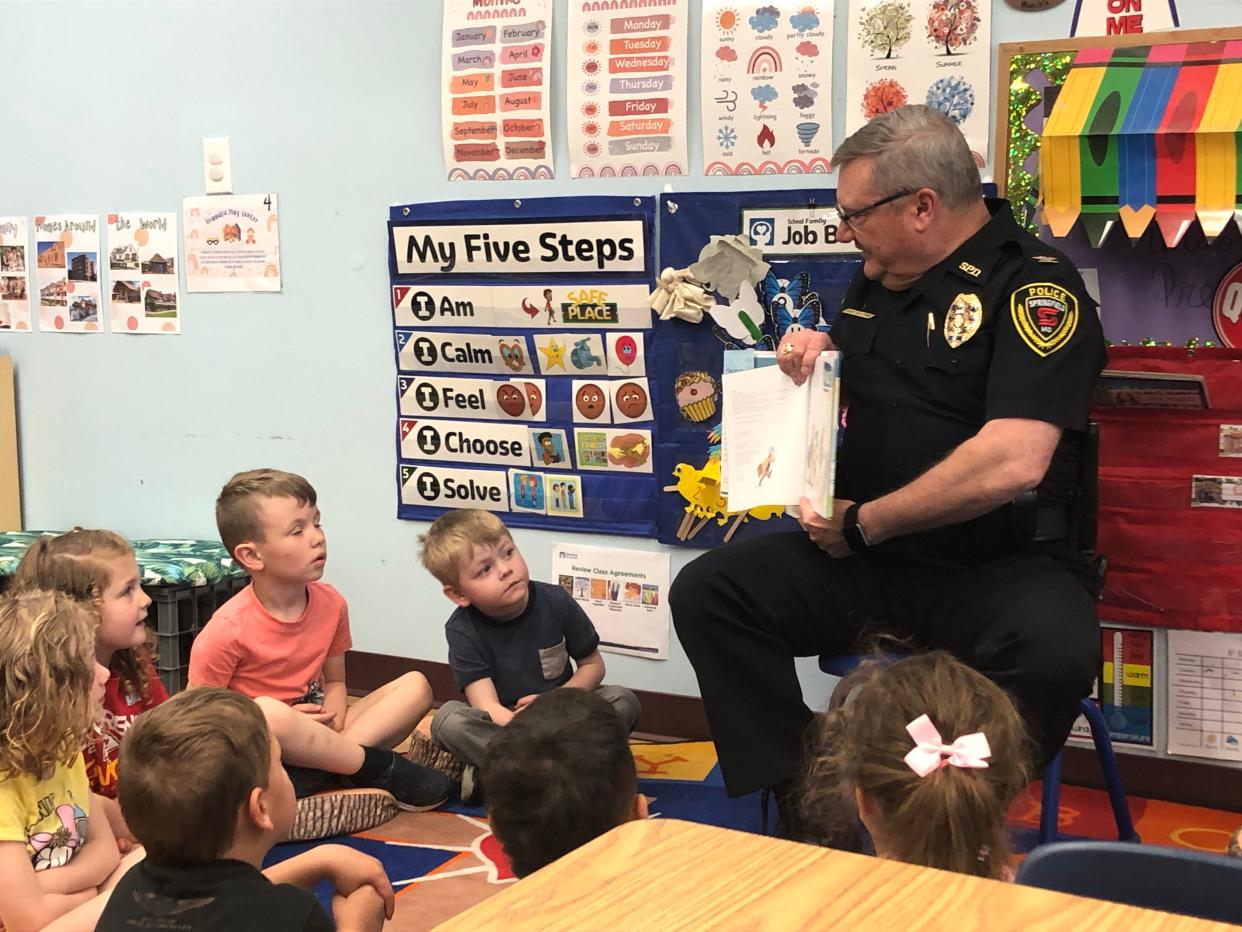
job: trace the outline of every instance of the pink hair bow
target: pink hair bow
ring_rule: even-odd
[[[946,766],[976,769],[989,767],[986,759],[992,755],[985,734],[978,732],[959,737],[952,744],[944,745],[942,737],[928,716],[924,714],[907,724],[906,729],[917,745],[905,756],[904,761],[918,776],[923,777]]]

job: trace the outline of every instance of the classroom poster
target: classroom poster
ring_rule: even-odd
[[[1154,631],[1148,629],[1138,629],[1101,624],[1102,655],[1101,670],[1092,697],[1100,707],[1113,744],[1121,746],[1154,747],[1154,729],[1156,710],[1155,692],[1153,687],[1155,671]],[[1079,716],[1072,727],[1071,736],[1089,740],[1093,737],[1085,717]]]
[[[111,315],[111,330],[115,333],[147,333],[180,334],[178,271],[179,267],[176,213],[114,213],[108,215],[108,273],[107,282]]]
[[[799,0],[744,6],[730,0],[707,0],[704,6],[701,39],[701,123],[705,175],[800,174],[829,172],[832,151],[831,82],[833,8],[831,3],[808,4]]]
[[[846,134],[852,134],[873,117],[906,104],[925,104],[943,111],[961,129],[980,168],[987,162],[990,104],[991,0],[850,0],[848,14],[848,56],[846,102]]]
[[[566,543],[552,544],[552,575],[586,612],[599,634],[601,650],[659,660],[668,659],[670,616],[667,599],[670,582],[670,556],[666,553],[583,546]]]
[[[481,4],[475,0],[445,0],[443,7],[443,44],[441,101],[445,171],[449,180],[512,180],[551,179],[555,174],[550,143],[549,76],[552,0],[513,0],[505,3]]]
[[[1070,32],[1070,36],[1097,36],[1130,35],[1177,28],[1179,23],[1175,0],[1080,0],[1076,1]]]
[[[101,332],[99,268],[99,219],[96,215],[77,215],[35,216],[36,281],[39,292],[39,326],[42,331],[63,332]]]
[[[1167,753],[1214,759],[1242,760],[1242,634],[1210,633],[1169,629],[1167,633],[1168,672]]]
[[[32,307],[29,282],[28,229],[25,217],[0,217],[0,330],[30,332],[32,328]]]
[[[426,521],[453,507],[476,507],[504,513],[506,522],[518,526],[650,536],[654,532],[656,485],[653,470],[654,398],[642,365],[649,348],[652,313],[648,300],[654,272],[654,199],[629,196],[445,202],[396,206],[390,209],[389,240],[397,405],[398,517]]]
[[[218,195],[183,198],[183,231],[185,246],[187,292],[279,292],[282,288],[279,251],[279,213],[276,193],[249,195]]]
[[[609,0],[569,0],[566,76],[566,123],[569,139],[571,177],[577,178],[682,175],[688,172],[687,141],[688,100],[687,86],[689,0],[631,0],[622,11]]]

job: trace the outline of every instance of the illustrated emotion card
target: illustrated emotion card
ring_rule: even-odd
[[[617,380],[610,383],[613,417],[615,423],[626,423],[651,420],[653,416],[649,396],[648,381],[645,377],[635,379]]]
[[[510,503],[512,511],[542,514],[546,514],[545,476],[541,473],[512,469],[508,471],[510,490]]]
[[[639,332],[632,333],[607,333],[608,374],[616,376],[645,376],[645,360],[643,334]]]
[[[547,489],[546,494],[547,512],[548,516],[576,517],[580,519],[583,515],[582,489],[580,477],[575,475],[556,475],[547,478]]]
[[[614,429],[606,432],[607,440],[606,454],[609,467],[615,471],[628,471],[649,473],[653,472],[652,459],[652,443],[650,430],[630,430]]]
[[[530,430],[532,457],[535,465],[547,469],[568,469],[572,467],[565,430],[553,428],[533,428]]]
[[[611,423],[610,408],[610,400],[606,381],[596,381],[574,380],[572,384],[572,400],[574,408],[574,421],[578,423],[589,423],[606,424]]]
[[[526,403],[526,416],[528,420],[542,421],[546,420],[545,400],[545,381],[541,379],[515,380],[511,380],[512,385],[519,386],[525,395]]]

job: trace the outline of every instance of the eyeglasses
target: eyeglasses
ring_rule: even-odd
[[[839,219],[841,223],[853,229],[857,228],[861,219],[866,215],[880,207],[915,193],[917,189],[906,189],[885,197],[857,210],[851,211],[845,211],[839,205],[835,208]]]

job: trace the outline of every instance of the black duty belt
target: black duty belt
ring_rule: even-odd
[[[1040,542],[1068,541],[1070,536],[1070,525],[1069,506],[1065,504],[1038,506],[1035,515],[1035,527],[1033,541]]]

